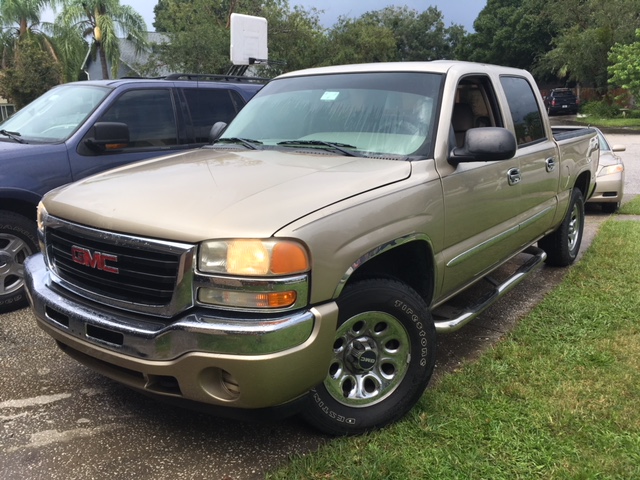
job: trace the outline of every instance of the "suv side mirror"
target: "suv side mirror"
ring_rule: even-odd
[[[484,127],[482,128],[475,128],[467,130],[463,146],[454,148],[450,153],[449,160],[452,163],[467,162],[474,162],[504,160],[512,158],[515,154],[517,149],[517,143],[515,137],[512,132],[505,128],[499,127]]]
[[[130,135],[128,125],[124,123],[116,122],[96,122],[93,127],[92,136],[86,139],[85,143],[91,150],[103,152],[106,151],[119,150],[128,146],[130,142]]]

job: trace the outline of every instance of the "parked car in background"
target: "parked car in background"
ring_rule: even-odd
[[[593,196],[588,201],[588,203],[600,205],[603,211],[609,213],[613,213],[620,207],[623,196],[625,177],[624,165],[620,156],[616,155],[616,152],[622,152],[626,150],[625,145],[616,145],[610,146],[603,133],[597,128],[600,145],[600,160],[596,182],[596,189]]]
[[[42,196],[51,189],[102,171],[135,161],[198,147],[207,144],[212,125],[217,122],[229,122],[245,104],[265,83],[261,78],[175,74],[163,79],[120,79],[69,83],[55,87],[0,124],[0,312],[11,310],[27,304],[23,284],[23,261],[38,250],[36,234],[36,207]]]
[[[549,115],[560,114],[577,114],[579,106],[579,103],[576,96],[570,88],[558,88],[556,89],[552,89],[549,95],[544,98],[547,111]]]

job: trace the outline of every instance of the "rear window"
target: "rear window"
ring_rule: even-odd
[[[569,91],[553,91],[551,95],[555,97],[572,97],[574,96],[573,92]]]

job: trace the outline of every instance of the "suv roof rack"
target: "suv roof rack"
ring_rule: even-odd
[[[224,81],[244,83],[266,83],[270,79],[259,77],[252,77],[236,75],[212,74],[197,74],[175,73],[162,77],[167,80],[185,80],[208,81]]]

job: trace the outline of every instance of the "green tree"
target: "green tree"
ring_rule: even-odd
[[[556,32],[556,28],[552,20],[554,13],[548,0],[488,0],[486,6],[479,14],[474,23],[475,33],[470,34],[459,51],[462,58],[468,60],[534,70],[537,64],[537,60],[551,49],[551,42]]]
[[[231,12],[267,18],[270,65],[258,68],[267,76],[275,75],[283,71],[316,65],[318,61],[326,55],[324,48],[326,40],[319,23],[317,10],[313,9],[307,11],[297,6],[291,11],[287,0],[247,0],[240,2],[233,0],[160,0],[154,9],[156,16],[154,24],[157,31],[167,33],[171,40],[160,48],[156,60],[165,65],[171,70],[193,73],[225,73],[231,65],[229,57],[230,38],[229,21]]]
[[[2,54],[2,68],[6,68],[12,65],[20,55],[20,47],[26,45],[20,41],[28,36],[31,40],[29,47],[33,41],[57,63],[58,59],[52,40],[47,31],[51,25],[41,22],[42,13],[48,7],[57,5],[59,0],[1,0],[0,5],[0,19],[2,26],[1,42]]]
[[[77,32],[81,38],[88,38],[91,46],[91,53],[99,58],[102,68],[103,78],[109,78],[108,62],[111,64],[111,76],[117,77],[119,65],[120,51],[118,36],[121,35],[131,41],[137,50],[140,51],[147,46],[147,28],[142,16],[129,6],[120,4],[119,0],[69,0],[65,5],[62,12],[57,21],[60,31]]]
[[[21,108],[53,87],[61,82],[61,65],[54,60],[50,54],[42,49],[39,40],[35,35],[26,33],[17,42],[17,49],[19,53],[15,58],[13,65],[0,73],[0,95],[12,100],[17,108]]]
[[[608,76],[609,52],[615,44],[629,44],[634,41],[636,28],[640,28],[640,0],[553,0],[548,2],[550,8],[556,14],[552,17],[557,33],[551,43],[552,48],[542,59],[540,63],[542,69],[549,71],[562,78],[564,77],[605,91],[608,86]]]
[[[395,39],[392,31],[379,23],[378,19],[371,16],[366,15],[357,19],[352,19],[345,17],[340,17],[328,34],[329,44],[328,54],[323,62],[328,65],[373,62],[383,62],[395,60],[397,52]]]
[[[640,98],[640,28],[635,31],[637,41],[630,44],[615,44],[609,53],[609,60],[611,64],[608,68],[610,76],[609,83],[623,88],[636,98]]]
[[[390,31],[394,39],[396,52],[395,61],[426,61],[438,59],[451,59],[455,57],[455,52],[466,32],[462,26],[456,25],[445,27],[443,14],[436,7],[430,7],[422,13],[406,7],[388,7],[377,11],[365,13],[361,18],[366,21],[370,21]]]

